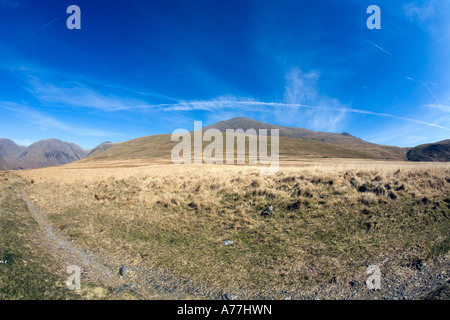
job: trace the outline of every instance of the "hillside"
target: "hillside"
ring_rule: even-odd
[[[69,163],[84,158],[87,152],[77,145],[72,143],[65,142],[55,139],[47,139],[32,144],[21,154],[15,159],[15,164],[19,169],[28,168],[38,168]]]
[[[27,147],[18,145],[13,141],[9,139],[4,139],[0,138],[0,157],[10,164],[13,164],[16,158],[21,154],[27,150]]]
[[[214,128],[223,132],[227,129],[240,129],[247,130],[251,128],[258,130],[261,129],[278,129],[281,137],[295,138],[309,140],[317,141],[362,153],[366,154],[370,158],[376,159],[397,160],[406,160],[406,150],[402,148],[396,147],[379,145],[367,142],[348,133],[331,133],[314,131],[302,128],[279,126],[265,123],[251,119],[242,117],[238,117],[225,121],[221,121],[215,124],[203,128],[203,130]]]
[[[363,141],[346,133],[342,134],[327,133],[311,131],[306,129],[276,126],[245,118],[236,118],[226,121],[222,121],[212,125],[204,127],[203,130],[214,128],[224,132],[227,129],[241,129],[246,130],[250,128],[259,129],[280,129],[280,157],[285,160],[292,160],[300,158],[349,158],[372,159],[395,160],[406,160],[406,150],[401,148],[377,145]],[[170,133],[139,138],[124,142],[114,144],[111,148],[100,152],[93,152],[83,161],[104,160],[115,160],[135,158],[159,158],[170,160],[171,152],[173,148],[179,142],[172,142]],[[204,142],[203,147],[207,146],[210,142]]]
[[[0,139],[0,170],[19,169],[28,169],[45,167],[64,164],[85,158],[89,151],[83,149],[74,143],[65,142],[55,139],[49,139],[36,142],[28,147],[17,145],[14,141],[7,139]]]
[[[444,140],[436,143],[420,145],[412,149],[407,152],[407,156],[408,160],[413,161],[422,161],[443,162],[450,161],[450,139]]]
[[[0,170],[9,170],[14,168],[6,161],[6,160],[1,157],[0,158]]]
[[[88,151],[90,152],[86,155],[88,156],[91,156],[106,150],[114,146],[115,144],[109,141],[107,141]]]

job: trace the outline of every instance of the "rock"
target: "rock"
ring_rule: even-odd
[[[226,293],[222,296],[222,300],[236,300],[238,297],[235,295],[229,293]]]
[[[223,245],[228,246],[234,244],[234,242],[230,240],[225,240],[224,242],[223,240]]]
[[[125,266],[121,266],[119,269],[119,274],[121,277],[125,277],[129,272],[129,268]]]
[[[266,209],[264,209],[261,214],[263,216],[269,216],[273,215],[274,211],[273,210],[273,205],[268,206]]]

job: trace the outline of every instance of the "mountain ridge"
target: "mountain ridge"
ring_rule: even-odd
[[[352,135],[346,132],[340,133],[334,133],[315,131],[307,129],[296,127],[283,126],[264,123],[253,119],[242,117],[237,117],[225,121],[221,121],[203,128],[204,131],[212,128],[217,129],[223,132],[227,129],[243,129],[244,131],[252,128],[256,130],[263,129],[279,129],[279,136],[281,137],[302,139],[322,142],[328,144],[337,145],[354,150],[372,155],[373,157],[383,159],[388,159],[407,160],[406,155],[407,150],[403,148],[391,146],[384,146],[368,142]]]
[[[447,139],[433,143],[425,144],[420,145],[410,149],[407,153],[407,157],[409,161],[420,161],[441,162],[445,162],[450,161],[450,139]]]
[[[241,129],[245,131],[249,129],[253,129],[257,130],[264,129],[280,129],[280,156],[299,158],[323,157],[344,158],[379,159],[388,160],[401,160],[406,161],[406,154],[407,150],[403,148],[379,145],[367,142],[348,133],[330,133],[314,131],[306,129],[294,127],[286,127],[269,124],[243,117],[239,117],[219,122],[203,127],[202,132],[211,129],[217,129],[223,133],[227,129]],[[81,161],[109,160],[113,160],[137,158],[161,158],[170,159],[171,151],[178,142],[172,142],[170,134],[157,135],[142,137],[123,142],[117,143],[107,150],[94,153]]]
[[[28,147],[18,145],[13,141],[9,139],[0,139],[0,157],[4,160],[0,169],[4,170],[13,169],[31,169],[64,164],[84,158],[88,152],[72,142],[65,142],[58,139],[47,139],[38,141],[32,144]]]
[[[280,156],[286,158],[351,158],[408,161],[450,161],[450,139],[431,144],[427,144],[411,148],[404,148],[374,144],[352,135],[346,132],[340,133],[320,132],[302,128],[274,125],[243,117],[238,117],[226,120],[202,127],[203,132],[209,129],[217,129],[225,134],[226,129],[241,129],[245,132],[249,129],[262,130],[278,129],[280,138]],[[171,134],[161,134],[137,138],[128,141],[113,143],[109,141],[105,141],[93,149],[85,150],[73,143],[54,139],[39,140],[28,147],[17,145],[13,140],[0,138],[0,170],[23,169],[38,168],[69,163],[80,160],[85,161],[129,159],[136,158],[161,158],[170,159],[171,151],[178,142],[171,141]],[[417,156],[419,148],[430,148],[434,148],[432,160]],[[445,144],[437,152],[434,145]],[[438,152],[446,149],[448,144],[449,152],[442,154]]]

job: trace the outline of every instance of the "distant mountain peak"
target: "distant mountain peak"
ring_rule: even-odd
[[[77,145],[69,142],[64,142],[58,139],[52,138],[49,139],[41,140],[34,143],[27,147],[16,145],[12,140],[6,139],[0,139],[0,157],[1,157],[14,168],[23,169],[39,168],[44,167],[64,164],[82,159],[86,156],[87,152]]]

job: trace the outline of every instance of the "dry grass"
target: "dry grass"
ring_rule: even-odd
[[[262,294],[285,290],[302,293],[312,287],[332,281],[346,283],[356,277],[365,277],[365,263],[376,264],[388,258],[397,266],[408,266],[415,258],[425,261],[448,253],[450,228],[450,165],[446,163],[418,163],[323,159],[315,161],[284,162],[275,176],[262,176],[257,166],[197,165],[174,165],[137,159],[107,162],[75,163],[66,166],[17,172],[30,182],[27,191],[35,202],[49,213],[51,220],[70,235],[78,245],[94,249],[103,254],[118,257],[126,263],[162,268],[192,280],[231,290],[243,289]],[[275,216],[268,218],[261,217],[260,212],[270,204],[274,204]],[[223,240],[233,240],[234,245],[223,246]]]

